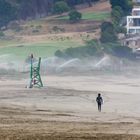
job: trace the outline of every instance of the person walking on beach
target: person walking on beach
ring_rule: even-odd
[[[98,111],[101,112],[101,105],[103,104],[103,100],[100,93],[99,93],[96,99],[96,101],[98,105]]]

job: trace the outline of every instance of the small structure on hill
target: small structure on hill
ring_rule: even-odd
[[[134,51],[135,53],[136,49],[140,48],[140,7],[134,7],[132,10],[131,16],[127,16],[127,25],[126,23],[127,34],[126,38],[121,39],[122,44],[125,46],[125,45],[133,49],[133,53]],[[138,3],[140,2],[139,0],[136,0],[132,2]]]
[[[126,26],[127,30],[127,34],[140,34],[140,7],[135,7],[137,8],[133,8],[132,11],[132,15],[131,16],[127,16],[127,25]]]

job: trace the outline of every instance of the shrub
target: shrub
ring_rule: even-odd
[[[129,58],[133,58],[132,51],[132,49],[128,48],[130,47],[119,45],[121,44],[115,43],[105,43],[101,44],[99,43],[95,40],[89,40],[91,41],[87,41],[85,46],[84,46],[73,48],[72,47],[68,48],[63,52],[59,50],[56,51],[55,55],[59,57],[66,58],[83,58],[92,56],[99,57],[105,56],[104,55],[104,53],[115,56],[120,57]]]
[[[117,6],[121,7],[122,10],[124,15],[128,15],[131,11],[133,6],[133,0],[110,0],[111,7],[113,8]]]
[[[59,57],[63,57],[64,55],[62,51],[58,50],[55,52],[55,56]]]
[[[0,33],[0,37],[4,37],[5,35],[1,30]]]
[[[105,52],[114,56],[120,57],[131,58],[132,58],[132,49],[126,46],[123,46],[119,44],[115,43],[108,43],[102,46],[104,46],[104,52]]]
[[[36,29],[41,29],[42,27],[42,25],[38,25],[37,24]]]
[[[112,42],[116,42],[117,38],[117,36],[113,33],[112,35],[110,32],[106,31],[104,32],[102,32],[101,37],[101,39],[100,39],[102,43]]]
[[[61,28],[57,26],[53,26],[52,30],[57,33],[60,32],[65,32],[65,29],[63,28]]]
[[[109,22],[104,22],[103,24],[102,22],[101,29],[101,36],[100,41],[103,43],[112,42],[116,42],[117,41],[117,37],[113,24]]]
[[[111,14],[113,23],[116,25],[118,25],[121,19],[121,17],[120,13],[116,10],[112,10]]]
[[[32,30],[33,33],[38,33],[40,31],[37,29]]]
[[[34,25],[30,25],[30,27],[34,27]]]
[[[69,11],[70,8],[69,7],[66,2],[62,1],[58,1],[60,2],[56,2],[53,8],[54,13],[58,14],[62,14],[63,13]]]
[[[97,42],[94,40],[90,40],[92,41],[87,41],[85,46],[84,46],[73,48],[72,47],[68,48],[63,52],[62,52],[59,50],[56,51],[55,55],[59,57],[76,58],[74,57],[78,58],[82,58],[90,56],[94,56],[99,57],[102,55],[103,55],[103,51],[102,50],[99,46]]]
[[[115,29],[115,30],[117,33],[121,33],[126,34],[127,31],[125,27],[120,26],[116,26]]]
[[[113,50],[113,54],[119,57],[127,57],[131,56],[132,50],[132,49],[126,46],[123,46],[119,45],[111,49]]]
[[[82,14],[79,12],[75,10],[74,10],[70,12],[69,15],[69,20],[73,22],[77,22],[82,18]]]

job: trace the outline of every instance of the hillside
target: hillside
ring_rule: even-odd
[[[108,1],[102,1],[97,3],[96,3],[91,7],[86,6],[88,5],[81,5],[77,6],[77,9],[83,14],[83,18],[82,19],[79,23],[71,24],[68,19],[67,17],[67,13],[64,14],[60,16],[58,15],[54,16],[50,16],[46,18],[41,18],[34,20],[22,21],[14,23],[9,24],[8,28],[9,29],[4,32],[5,36],[0,42],[0,54],[7,54],[12,53],[17,56],[18,56],[23,59],[28,55],[31,53],[38,55],[42,56],[40,57],[52,56],[57,49],[61,49],[60,50],[64,49],[68,47],[76,47],[83,44],[85,40],[91,40],[89,39],[99,38],[100,34],[99,25],[105,20],[109,20],[110,16],[110,5]]]
[[[140,56],[137,60],[137,57],[128,46],[128,39],[125,45],[120,39],[119,36],[123,38],[127,37],[126,32],[125,23],[120,25],[125,16],[129,15],[133,5],[131,0],[0,0],[0,140],[140,140],[140,75]],[[56,3],[62,11],[55,14],[54,6]],[[68,15],[69,10],[76,19],[70,21]],[[134,42],[130,40],[133,45],[140,44],[136,41]],[[134,24],[138,26],[138,21],[134,19]]]

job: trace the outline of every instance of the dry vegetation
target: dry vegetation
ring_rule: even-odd
[[[14,38],[23,42],[29,42],[35,41],[35,42],[39,41],[40,43],[40,38],[42,38],[41,40],[41,41],[48,40],[53,40],[58,39],[54,36],[60,36],[66,38],[70,37],[69,38],[77,41],[77,37],[80,40],[82,40],[81,36],[78,36],[81,34],[88,33],[90,37],[89,39],[94,38],[99,38],[100,34],[99,33],[99,27],[102,21],[97,21],[93,19],[91,20],[83,20],[78,23],[74,24],[69,23],[69,21],[67,20],[61,20],[57,19],[57,16],[54,16],[43,19],[33,20],[25,22],[21,21],[19,24],[19,27],[16,26],[16,28],[11,30],[11,26],[9,30],[4,33],[8,35],[14,36]],[[80,10],[82,13],[86,13],[93,12],[93,13],[108,12],[110,11],[110,6],[108,2],[104,1],[103,2],[97,3],[90,8],[83,8]],[[75,37],[76,33],[77,35],[76,40]],[[41,37],[43,36],[46,38],[43,38]],[[73,35],[74,33],[74,37],[72,37]]]

